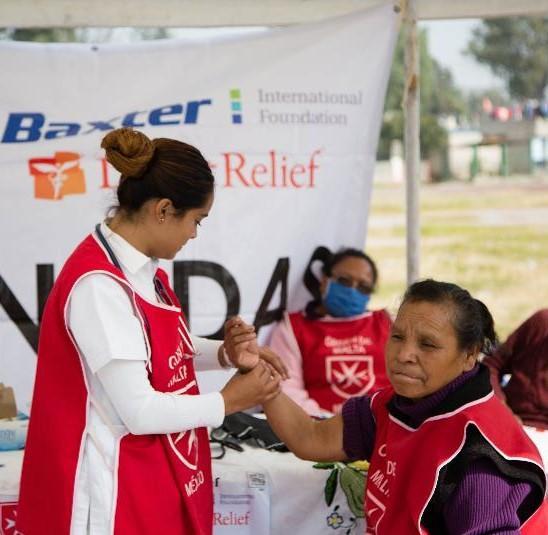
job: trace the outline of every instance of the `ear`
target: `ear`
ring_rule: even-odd
[[[476,364],[478,360],[479,354],[479,350],[475,349],[473,349],[466,352],[465,357],[463,369],[465,372],[472,370]]]
[[[171,211],[172,206],[172,202],[167,198],[163,198],[156,201],[154,205],[154,216],[156,220],[165,220],[167,213]]]

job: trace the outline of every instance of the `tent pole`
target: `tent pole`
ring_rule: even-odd
[[[407,283],[410,284],[416,281],[419,277],[420,243],[419,198],[420,166],[420,83],[419,42],[417,23],[417,11],[416,0],[408,0],[404,21],[404,27],[406,39],[405,46],[405,62],[406,82],[404,104],[405,127],[404,132],[406,183],[406,225]]]

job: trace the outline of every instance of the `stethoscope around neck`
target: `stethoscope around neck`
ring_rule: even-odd
[[[121,265],[113,250],[112,249],[101,230],[101,225],[97,223],[95,230],[97,237],[109,256],[113,265],[123,272]],[[155,275],[153,280],[156,293],[160,301],[171,306],[176,306],[170,297],[164,285],[158,276]],[[181,333],[187,344],[191,349],[194,354],[196,352],[189,332],[187,327],[181,319],[181,323],[186,334],[185,337],[181,331]],[[150,326],[145,314],[140,310],[141,314],[146,326],[147,331],[150,333]],[[140,308],[136,300],[136,305]]]
[[[98,238],[108,255],[113,265],[123,272],[122,266],[101,230],[101,224],[97,224],[95,227],[95,231]],[[160,279],[155,275],[153,281],[156,293],[159,299],[165,304],[172,306],[174,306],[174,304],[166,290],[164,285]]]
[[[111,261],[118,269],[122,270],[121,265],[101,230],[101,224],[97,224],[95,227],[95,231],[99,240],[107,252],[109,256]]]

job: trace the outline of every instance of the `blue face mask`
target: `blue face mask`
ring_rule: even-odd
[[[348,317],[361,314],[365,311],[371,295],[364,294],[360,292],[355,288],[345,286],[333,280],[329,280],[324,298],[324,304],[329,314],[335,317]]]

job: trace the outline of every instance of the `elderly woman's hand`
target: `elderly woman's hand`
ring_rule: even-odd
[[[288,372],[287,368],[280,357],[267,346],[262,347],[258,347],[255,330],[253,326],[246,323],[239,317],[236,316],[228,320],[225,324],[225,337],[223,346],[227,356],[233,366],[239,369],[240,372],[245,373],[253,369],[262,361],[270,367],[280,376],[282,380],[288,378]]]
[[[225,334],[223,346],[230,363],[244,373],[251,370],[256,367],[260,359],[259,354],[259,350],[256,339],[256,335],[254,327],[245,323],[240,317],[236,316],[227,321],[224,328]]]

